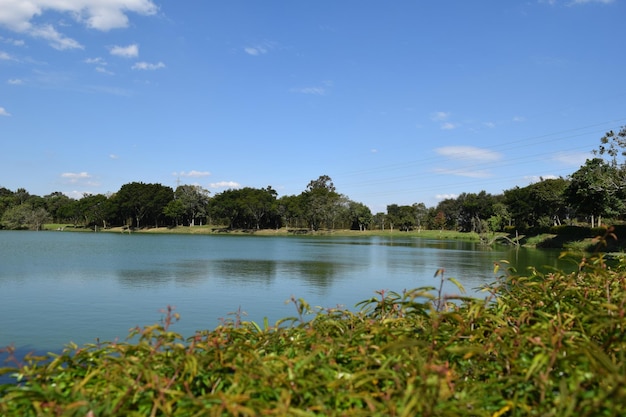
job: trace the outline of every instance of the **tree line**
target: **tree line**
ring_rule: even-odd
[[[135,228],[172,226],[221,225],[230,229],[275,229],[282,228],[316,230],[324,229],[387,230],[409,231],[419,229],[452,230],[483,233],[491,231],[540,231],[553,226],[581,221],[600,226],[604,219],[621,220],[626,214],[626,126],[618,132],[609,131],[602,137],[593,157],[569,177],[544,179],[524,187],[514,187],[496,195],[481,191],[477,193],[463,193],[457,197],[443,200],[434,207],[428,207],[423,203],[408,205],[388,204],[386,212],[373,213],[365,204],[354,201],[337,191],[331,178],[325,174],[311,181],[300,194],[281,196],[271,187],[228,189],[211,197],[208,190],[196,185],[178,185],[175,190],[165,185],[133,182],[124,185],[116,192],[109,195],[87,194],[77,200],[58,191],[44,196],[32,195],[22,188],[13,191],[0,186],[0,227],[4,229],[39,229],[46,223],[72,224],[79,227],[105,228],[115,226]]]

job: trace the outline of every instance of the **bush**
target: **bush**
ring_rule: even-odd
[[[436,271],[440,286],[397,292],[378,291],[376,296],[359,304],[360,311],[312,308],[302,300],[293,300],[297,315],[270,326],[234,319],[211,331],[202,331],[186,341],[169,329],[177,317],[169,308],[164,323],[134,330],[130,342],[69,346],[59,355],[25,358],[23,363],[0,372],[17,376],[17,384],[0,386],[0,414],[4,416],[192,416],[313,415],[390,416],[607,416],[626,415],[626,269],[623,264],[608,269],[601,258],[577,260],[579,271],[568,274],[557,272],[545,274],[532,270],[524,276],[510,270],[484,289],[485,299],[446,296],[441,292],[444,270]]]

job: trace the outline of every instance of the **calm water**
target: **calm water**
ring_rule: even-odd
[[[557,252],[505,248],[485,249],[473,243],[402,238],[275,237],[115,234],[109,233],[29,232],[1,231],[0,237],[0,346],[11,344],[23,349],[57,350],[71,340],[79,344],[102,340],[124,339],[131,327],[156,323],[164,316],[159,311],[171,304],[182,317],[172,330],[191,336],[196,329],[212,329],[239,308],[246,313],[245,319],[260,322],[267,316],[272,324],[279,318],[295,315],[295,307],[284,303],[292,296],[304,298],[312,305],[331,307],[339,305],[351,308],[358,302],[374,296],[374,291],[384,289],[399,291],[438,283],[432,276],[438,268],[445,267],[447,276],[455,277],[470,291],[494,280],[493,261],[507,259],[522,270],[526,264],[557,266]]]

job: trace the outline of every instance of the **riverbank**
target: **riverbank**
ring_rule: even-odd
[[[448,239],[470,241],[478,241],[482,238],[479,234],[444,230],[416,230],[405,232],[397,229],[391,230],[363,230],[365,231],[343,229],[323,230],[313,231],[309,229],[299,228],[259,229],[232,229],[219,225],[204,225],[200,226],[158,227],[149,227],[138,229],[129,229],[124,227],[98,228],[96,232],[123,233],[135,233],[156,234],[231,235],[278,236],[328,236],[351,237],[367,237],[371,236],[390,237],[416,237],[428,239]],[[43,230],[61,231],[94,232],[93,228],[74,227],[73,225],[61,224],[46,224]],[[497,235],[506,235],[502,233]]]

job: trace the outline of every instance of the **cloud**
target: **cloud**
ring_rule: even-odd
[[[501,159],[502,155],[496,152],[487,149],[470,146],[446,146],[446,147],[435,148],[435,152],[445,157],[456,160],[460,160],[474,162],[493,162]]]
[[[473,178],[488,178],[492,176],[491,172],[487,170],[481,169],[476,170],[467,168],[451,169],[443,168],[435,169],[435,172],[441,174],[452,175]]]
[[[514,116],[512,120],[514,122],[522,122],[526,120],[525,117],[521,116]]]
[[[459,196],[456,194],[438,194],[434,197],[438,200],[453,199],[455,199]]]
[[[220,181],[222,182],[210,183],[209,186],[211,188],[240,188],[241,184],[238,183],[233,181]]]
[[[175,172],[171,175],[182,177],[196,177],[194,178],[202,177],[206,177],[211,175],[212,174],[208,171],[200,171],[192,170],[188,172],[183,171],[179,172]]]
[[[10,44],[14,46],[23,46],[25,45],[25,41],[11,38],[5,38],[1,36],[0,37],[0,41],[4,43]]]
[[[304,94],[317,95],[321,96],[326,95],[329,90],[333,85],[333,81],[327,80],[326,81],[322,81],[320,86],[303,87],[299,88],[293,88],[288,91],[295,93]]]
[[[22,85],[24,83],[22,79],[10,79],[6,82],[10,85]]]
[[[275,47],[275,43],[268,41],[255,45],[243,47],[244,52],[251,56],[258,56],[266,54]]]
[[[570,3],[573,4],[579,4],[596,3],[609,4],[614,2],[614,0],[574,0]]]
[[[75,173],[67,172],[68,173],[63,173],[62,172],[61,177],[68,180],[73,183],[82,180],[91,178],[91,175],[86,172]]]
[[[77,41],[71,38],[65,36],[60,33],[51,25],[42,25],[40,26],[34,27],[29,30],[30,35],[36,38],[41,38],[47,40],[52,47],[57,50],[76,49],[84,49],[84,47]]]
[[[255,56],[266,54],[268,50],[266,48],[259,46],[255,46],[257,47],[245,47],[244,50],[248,55]]]
[[[119,159],[119,156],[115,154],[109,154],[109,158],[112,159]]]
[[[159,62],[155,64],[154,63],[142,62],[136,62],[131,68],[134,70],[156,70],[161,68],[165,68],[165,64],[163,62]]]
[[[445,122],[447,123],[442,123],[440,127],[441,127],[442,130],[452,130],[456,128],[457,126],[456,124],[449,122]]]
[[[560,178],[554,175],[548,174],[549,175],[537,176],[524,176],[525,181],[526,180],[530,183],[536,183],[540,182],[544,180],[552,179],[556,179]]]
[[[50,24],[36,24],[32,22],[35,18],[39,21],[45,19],[46,12],[54,12],[68,15],[72,19],[88,28],[102,31],[106,31],[117,28],[126,28],[129,24],[128,13],[135,13],[143,15],[152,15],[158,12],[158,7],[150,0],[75,0],[71,1],[63,0],[2,0],[2,7],[0,13],[0,26],[19,33],[25,33],[33,37],[47,39],[52,47],[60,50],[82,48],[80,43],[60,33]]]
[[[562,151],[554,154],[551,158],[554,161],[563,165],[571,166],[575,167],[579,167],[583,165],[587,159],[592,158],[591,152],[580,152],[566,151]]]
[[[98,57],[94,58],[88,58],[83,61],[88,64],[103,65],[107,65],[106,61],[102,58],[101,57]]]
[[[431,114],[431,120],[436,121],[443,121],[447,120],[450,116],[450,114],[449,112],[445,112],[439,111],[440,112],[435,112]]]
[[[127,46],[112,46],[109,51],[111,55],[117,56],[125,58],[133,58],[139,56],[139,46],[136,44],[132,44]]]
[[[12,115],[8,112],[6,110],[4,107],[0,107],[0,116],[3,116],[8,117]]]
[[[3,51],[0,51],[0,60],[15,60],[11,55]]]
[[[316,95],[322,96],[326,94],[326,89],[323,87],[303,87],[301,88],[294,88],[290,89],[290,92],[295,93],[305,94]]]

